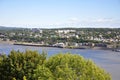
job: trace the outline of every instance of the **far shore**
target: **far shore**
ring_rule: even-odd
[[[55,46],[45,45],[34,43],[30,43],[22,42],[8,41],[0,41],[0,44],[9,44],[16,45],[29,46],[42,47],[51,47],[62,48],[75,49],[87,49],[100,50],[113,50],[113,48],[101,47],[91,47],[87,46],[75,47],[69,47],[71,46],[67,47],[59,47]]]
[[[14,41],[1,41],[0,39],[0,44],[14,44],[16,42]]]
[[[95,47],[97,46],[93,47],[87,46],[76,47],[70,46],[64,47],[58,46],[46,45],[34,43],[27,43],[23,42],[19,42],[17,43],[13,43],[13,45],[18,45],[29,46],[42,47],[52,47],[61,48],[74,49],[87,49],[100,50],[113,50],[113,48],[101,47]]]

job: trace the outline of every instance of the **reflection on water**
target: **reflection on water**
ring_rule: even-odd
[[[40,54],[43,50],[44,51],[48,53],[48,56],[50,56],[54,54],[60,53],[64,53],[69,52],[73,54],[78,54],[83,56],[88,59],[92,59],[97,65],[103,68],[112,75],[113,80],[119,80],[120,78],[119,73],[120,75],[120,54],[119,52],[115,52],[106,50],[99,50],[83,49],[69,49],[57,48],[45,47],[41,47],[25,46],[16,45],[4,44],[0,44],[0,53],[2,53],[9,54],[12,49],[13,51],[13,49],[17,51],[18,50],[22,51],[29,50],[36,50],[40,52]]]

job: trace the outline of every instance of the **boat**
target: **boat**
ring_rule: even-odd
[[[120,49],[117,49],[114,51],[119,52],[120,52]]]
[[[120,49],[114,49],[111,51],[120,52]]]

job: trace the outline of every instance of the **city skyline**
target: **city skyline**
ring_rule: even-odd
[[[1,0],[0,3],[0,26],[15,27],[34,28],[64,28],[68,27],[79,28],[101,28],[120,28],[120,1],[118,0],[33,0],[19,0],[21,1],[15,0]]]

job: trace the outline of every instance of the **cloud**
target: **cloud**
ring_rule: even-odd
[[[40,23],[35,24],[37,23],[33,24],[35,23],[27,24],[29,23],[25,24],[11,24],[7,25],[3,24],[2,26],[11,26],[26,27],[31,27],[29,28],[33,27],[36,28],[34,27],[41,28],[64,28],[62,27],[66,28],[64,27],[70,27],[83,28],[87,27],[87,28],[91,27],[92,28],[120,28],[120,20],[111,18],[107,18],[93,19],[80,20],[79,18],[75,17],[71,18],[70,18],[63,22],[58,22],[47,24],[38,24]]]
[[[111,18],[102,18],[104,19],[99,19],[95,21],[97,22],[110,22],[115,21]]]
[[[71,19],[67,19],[69,20],[64,23],[62,23],[58,25],[54,25],[54,26],[65,27],[79,27],[77,28],[87,27],[100,28],[120,28],[120,20],[116,20],[111,18],[105,18],[97,19],[93,19],[81,20],[77,18],[69,18]]]

